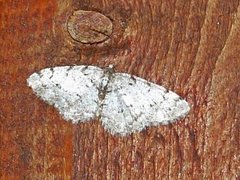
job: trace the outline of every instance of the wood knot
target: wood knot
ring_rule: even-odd
[[[79,42],[88,44],[99,43],[104,41],[108,39],[112,33],[113,26],[112,28],[112,22],[109,18],[98,12],[93,11],[77,10],[79,11],[75,11],[68,21],[67,27],[71,37],[75,40]]]

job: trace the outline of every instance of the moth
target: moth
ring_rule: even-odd
[[[115,73],[112,67],[104,68],[104,69],[94,66],[79,65],[81,66],[64,66],[42,69],[40,72],[34,73],[27,79],[28,86],[32,88],[36,95],[49,104],[54,106],[58,110],[65,120],[70,120],[75,123],[88,121],[99,118],[104,128],[112,134],[127,135],[136,132],[141,131],[147,127],[162,124],[168,124],[186,116],[190,109],[189,104],[177,94],[168,90],[163,87],[136,76],[125,73]]]

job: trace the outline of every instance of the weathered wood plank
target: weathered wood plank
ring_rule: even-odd
[[[24,0],[5,0],[0,2],[0,143],[0,179],[136,179],[216,179],[220,178],[233,179],[239,178],[239,134],[240,130],[239,125],[240,114],[238,110],[240,102],[239,94],[240,88],[240,11],[239,0],[230,0],[226,1],[218,0],[164,0],[160,1],[122,0],[105,1],[101,0],[69,0],[54,1],[40,0],[32,2]],[[26,78],[32,73],[43,68],[61,65],[72,65],[76,64],[89,64],[104,67],[113,63],[117,72],[127,72],[150,80],[176,92],[187,99],[192,107],[188,117],[171,125],[148,128],[145,132],[136,133],[127,137],[115,137],[104,131],[99,121],[94,121],[82,124],[73,125],[69,122],[65,122],[55,109],[38,99],[26,84]],[[110,18],[113,24],[113,31],[109,38],[104,42],[92,44],[83,44],[73,40],[67,30],[67,21],[74,11],[79,9],[97,11]]]

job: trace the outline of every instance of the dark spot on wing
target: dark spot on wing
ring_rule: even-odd
[[[87,69],[88,69],[89,66],[87,65],[81,70],[84,71]]]
[[[106,90],[106,94],[112,92],[112,90]]]
[[[84,68],[85,70],[89,68],[89,65],[86,65]]]
[[[41,73],[40,72],[36,72],[36,74],[40,77],[41,77]]]
[[[131,74],[131,78],[134,82],[135,84],[136,82],[136,78],[132,75]]]
[[[66,76],[68,76],[69,72],[74,66],[69,66],[67,70],[66,71]]]
[[[167,93],[166,92],[163,96],[163,99],[166,100],[166,97],[165,97]]]
[[[50,77],[50,79],[52,79],[54,72],[53,68],[50,68],[51,73],[52,73]]]
[[[67,71],[71,71],[69,70],[73,69],[74,66],[69,66],[67,70]]]
[[[87,65],[80,71],[85,75],[88,75],[90,73],[86,73],[85,70],[86,70],[90,67]]]
[[[43,73],[39,72],[36,73],[39,75],[40,79],[41,78],[43,77]]]
[[[86,76],[90,74],[88,73],[84,73],[86,72],[82,73]]]
[[[55,83],[56,87],[61,88],[60,84],[56,83],[56,85]]]

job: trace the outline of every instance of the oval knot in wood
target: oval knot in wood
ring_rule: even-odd
[[[112,29],[113,29],[111,20],[107,17],[100,13],[93,11],[89,11],[79,10],[74,12],[72,16],[71,15],[69,19],[67,25],[68,31],[73,39],[79,42],[88,44],[99,43],[104,41],[108,39],[112,33]]]

